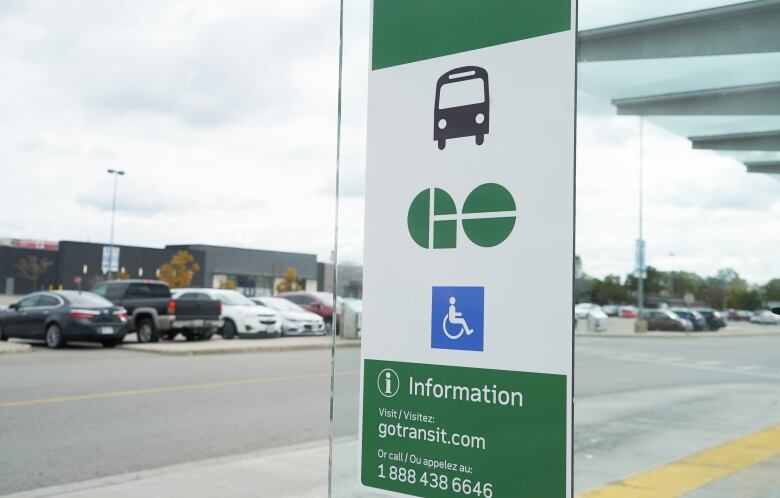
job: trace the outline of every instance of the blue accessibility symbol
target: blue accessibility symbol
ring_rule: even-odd
[[[431,347],[437,349],[484,351],[484,287],[432,287],[431,341]]]

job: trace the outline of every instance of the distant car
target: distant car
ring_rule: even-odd
[[[278,313],[281,319],[282,335],[320,335],[328,333],[323,317],[306,310],[289,300],[277,297],[254,297],[250,300],[258,304],[274,310]]]
[[[594,306],[596,307],[591,308],[587,316],[587,327],[589,331],[598,332],[603,332],[608,330],[608,315],[598,306]]]
[[[279,337],[282,332],[281,320],[277,312],[269,308],[257,304],[235,290],[202,288],[180,288],[173,291],[174,298],[185,302],[189,300],[216,300],[222,302],[222,319],[224,323],[218,332],[226,339],[233,339],[237,336],[242,338],[261,337]]]
[[[594,308],[598,308],[598,305],[591,303],[577,303],[574,308],[574,313],[577,319],[583,319],[587,318],[590,312]]]
[[[671,310],[675,313],[680,317],[685,319],[691,322],[693,326],[693,331],[701,331],[708,330],[708,325],[705,317],[695,310],[684,308],[674,308]]]
[[[618,317],[623,318],[638,318],[638,311],[635,307],[631,306],[625,306],[620,308]]]
[[[615,317],[619,316],[620,308],[619,306],[615,305],[604,305],[603,307],[602,305],[602,310],[607,316],[611,317]]]
[[[328,330],[332,330],[333,312],[333,294],[328,292],[317,292],[295,291],[293,292],[287,292],[279,293],[277,296],[288,300],[300,306],[306,310],[321,316],[325,322]],[[337,304],[342,305],[341,300]],[[337,323],[339,314],[337,311]]]
[[[113,347],[122,342],[127,332],[127,311],[122,307],[116,306],[104,298],[89,292],[66,291],[32,293],[24,297],[18,302],[9,306],[8,310],[0,312],[0,340],[15,338],[38,340],[44,340],[49,348],[61,348],[71,341],[99,342],[106,347]]]
[[[780,316],[773,311],[780,311],[780,308],[776,308],[772,311],[767,310],[763,310],[755,314],[751,317],[750,322],[753,323],[765,325],[775,325],[780,323]]]
[[[709,308],[700,308],[695,310],[703,315],[707,323],[709,330],[716,331],[726,326],[726,323],[719,312]]]
[[[753,316],[753,312],[749,310],[737,310],[737,316],[738,314],[740,320],[745,321],[750,321]]]
[[[647,329],[651,331],[653,330],[662,331],[693,331],[693,324],[688,320],[682,318],[675,313],[667,309],[654,309],[644,311],[643,317],[647,322]]]
[[[223,325],[220,315],[222,306],[218,303],[210,301],[196,301],[192,300],[180,303],[173,299],[169,286],[165,282],[145,279],[107,281],[98,283],[90,291],[128,310],[128,332],[135,332],[139,343],[158,342],[161,335],[166,338],[173,339],[181,332],[188,340],[203,340],[210,339],[214,332]]]

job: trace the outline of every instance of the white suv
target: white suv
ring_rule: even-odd
[[[220,331],[224,339],[233,339],[237,335],[243,337],[277,337],[281,335],[282,329],[282,322],[277,312],[269,308],[255,303],[240,293],[233,290],[200,288],[181,288],[172,290],[173,299],[194,299],[217,300],[223,303],[222,317],[224,324]]]

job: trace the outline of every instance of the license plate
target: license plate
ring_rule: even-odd
[[[103,335],[112,335],[114,332],[114,328],[112,327],[105,326],[99,328],[99,333]]]

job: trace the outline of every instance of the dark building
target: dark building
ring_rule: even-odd
[[[117,261],[113,261],[114,273],[127,278],[157,278],[159,268],[181,250],[188,251],[200,267],[191,284],[194,287],[233,287],[247,295],[272,295],[288,268],[294,268],[306,290],[314,291],[318,288],[316,255],[204,245],[170,245],[163,248],[155,248],[117,245],[118,251]],[[15,239],[0,239],[0,294],[24,294],[37,290],[53,288],[78,289],[77,279],[81,279],[81,287],[87,289],[107,278],[108,262],[102,255],[110,248],[107,244],[71,241],[54,242],[22,241]],[[50,266],[35,281],[24,278],[18,267],[20,261],[34,256],[39,265],[43,260]]]
[[[171,249],[183,249],[193,253],[200,252],[204,254],[205,262],[201,267],[201,273],[206,287],[218,288],[227,285],[230,281],[240,291],[247,295],[273,295],[276,287],[289,267],[295,269],[305,289],[312,291],[317,290],[318,279],[316,255],[308,254],[204,245],[174,245],[166,248]]]
[[[58,251],[50,249],[39,249],[6,245],[0,245],[0,294],[24,294],[54,286],[57,280]],[[37,265],[41,268],[46,267],[36,280],[29,272],[24,271],[25,267],[30,271],[32,265]]]
[[[103,267],[103,253],[105,244],[69,241],[62,241],[59,245],[57,271],[57,285],[61,285],[66,289],[74,289],[78,287],[75,281],[76,277],[82,277],[82,288],[89,289],[100,280],[105,280],[107,272],[107,265]],[[119,250],[118,261],[114,263],[115,267],[115,274],[120,273],[128,278],[146,278],[153,279],[157,278],[157,269],[171,259],[177,250],[169,248],[153,248],[118,245]],[[203,268],[206,256],[200,251],[190,251],[195,261]],[[203,270],[195,274],[192,285],[200,287],[204,286]]]
[[[362,299],[363,283],[363,266],[347,263],[345,264],[339,264],[338,281],[338,295],[344,297]],[[318,291],[333,292],[333,263],[318,263]]]

